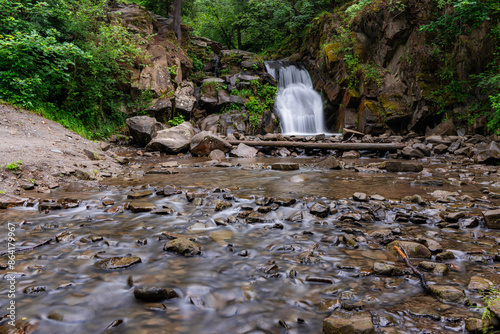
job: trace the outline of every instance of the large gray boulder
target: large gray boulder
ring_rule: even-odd
[[[194,83],[187,81],[183,81],[178,87],[175,92],[175,106],[177,111],[183,112],[190,113],[193,109],[196,102],[196,97],[194,97]]]
[[[176,154],[187,150],[195,133],[193,126],[188,121],[174,127],[157,132],[156,135],[146,147],[148,150],[155,151],[159,151],[164,152],[170,154]]]
[[[474,158],[475,163],[481,164],[498,165],[499,162],[500,164],[500,149],[496,143],[495,142],[491,142],[491,143],[487,145],[486,149],[478,149],[478,151]]]
[[[217,114],[213,114],[208,116],[201,121],[200,127],[202,131],[206,131],[217,132],[219,124],[220,117],[221,116]]]
[[[148,144],[157,132],[163,130],[164,126],[160,123],[153,117],[145,116],[137,116],[126,119],[126,123],[129,129],[129,131],[135,142],[139,145],[144,146]]]
[[[431,130],[427,131],[426,136],[426,137],[435,136],[456,136],[457,134],[457,130],[455,125],[452,119],[449,119],[444,122],[439,124],[434,128]]]
[[[194,136],[193,137],[190,144],[191,153],[196,156],[208,156],[212,151],[217,149],[225,153],[229,152],[232,147],[229,143],[221,138],[210,132],[206,131],[202,131]]]
[[[247,158],[253,158],[257,155],[258,151],[258,150],[250,146],[240,143],[236,149],[234,149],[230,152],[230,156],[232,157]]]
[[[155,97],[157,98],[168,92],[175,90],[170,79],[171,79],[170,74],[166,67],[162,63],[157,62],[150,66],[146,66],[141,72],[139,77],[139,81],[136,87],[142,90],[148,90],[153,92]]]
[[[172,103],[169,98],[165,98],[161,99],[157,99],[153,100],[153,102],[145,111],[147,114],[153,117],[160,122],[164,122],[172,118]]]

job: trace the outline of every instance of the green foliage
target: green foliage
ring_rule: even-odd
[[[12,171],[19,170],[22,164],[22,161],[14,161],[16,162],[12,162],[6,165],[5,166],[6,169]]]
[[[242,110],[242,106],[241,105],[236,103],[232,103],[232,104],[224,106],[221,110],[220,113],[221,114],[231,111],[236,110],[240,111]]]
[[[117,103],[125,94],[118,89],[120,84],[130,81],[130,70],[135,60],[141,52],[136,45],[135,37],[123,27],[107,22],[107,0],[48,0],[44,2],[33,0],[12,1],[0,0],[0,11],[2,15],[0,19],[0,98],[20,106],[39,112],[46,117],[60,122],[65,126],[90,138],[101,138],[109,135],[125,124]]]
[[[477,102],[469,104],[468,122],[472,123],[475,118],[490,114],[488,126],[492,131],[500,133],[500,17],[500,3],[495,0],[435,0],[437,6],[440,11],[436,11],[436,17],[428,24],[421,27],[420,31],[428,33],[432,41],[432,53],[428,56],[441,65],[437,76],[439,88],[430,94],[430,99],[435,102],[440,113],[456,103],[470,102],[471,92],[471,87],[478,87],[485,99],[478,98]],[[459,37],[468,35],[487,20],[491,29],[490,36],[496,45],[492,60],[487,69],[478,75],[472,75],[470,81],[465,82],[457,80],[456,63],[450,56]],[[445,6],[450,8],[443,13]]]
[[[168,70],[170,75],[175,76],[177,75],[178,66],[176,65],[174,65],[170,67],[167,67],[167,71]]]
[[[245,90],[240,91],[241,94],[248,98],[248,102],[244,105],[248,112],[249,121],[252,127],[256,127],[259,123],[261,117],[266,110],[272,110],[274,103],[275,98],[278,92],[278,88],[268,84],[262,85],[257,80],[251,82],[251,89]]]
[[[492,287],[491,288],[483,292],[482,293],[482,298],[486,303],[487,304],[483,307],[482,318],[484,321],[483,333],[485,334],[490,333],[494,333],[492,328],[491,325],[491,321],[494,316],[489,309],[489,308],[493,301],[500,301],[500,292],[497,288]]]
[[[183,116],[181,115],[177,115],[172,119],[168,121],[169,125],[172,126],[176,126],[181,124],[185,122],[185,120]]]
[[[349,76],[347,82],[347,86],[352,89],[358,89],[361,78],[366,83],[372,82],[376,84],[380,87],[382,83],[383,78],[377,65],[372,62],[362,62],[358,54],[354,52],[354,46],[356,42],[354,36],[348,28],[347,28],[341,26],[336,29],[336,34],[331,37],[331,43],[322,46],[323,54],[329,62],[343,61],[348,71]]]
[[[438,14],[436,19],[432,21],[428,24],[421,27],[419,31],[423,31],[439,35],[435,43],[442,45],[452,45],[456,37],[464,34],[468,34],[486,20],[489,20],[492,12],[500,9],[497,0],[480,0],[476,1],[466,0],[438,0],[437,5],[442,8],[447,5],[453,5],[453,12],[449,14]]]
[[[351,23],[353,19],[368,5],[372,3],[372,0],[360,0],[355,2],[351,5],[345,10],[346,20]]]
[[[270,0],[220,0],[216,2],[211,0],[194,0],[191,9],[184,18],[194,29],[194,34],[204,36],[222,42],[230,49],[236,48],[259,52],[272,47],[276,48],[287,43],[288,39],[303,35],[310,23],[317,15],[330,7],[332,1],[324,0],[296,0],[292,1]]]
[[[214,81],[210,81],[208,82],[204,82],[201,86],[201,91],[202,93],[211,91],[214,92],[218,92],[220,89],[227,90],[228,87],[227,84],[222,83]]]
[[[189,52],[188,55],[191,60],[192,60],[193,64],[193,72],[196,72],[204,70],[204,64],[203,60],[198,58],[198,57],[195,53],[191,52]]]
[[[344,57],[344,61],[349,71],[349,83],[348,85],[350,88],[357,89],[359,84],[359,78],[362,77],[365,83],[372,82],[376,83],[379,88],[382,84],[382,76],[374,63],[362,63],[359,58],[358,54],[352,53],[354,54],[346,54]]]

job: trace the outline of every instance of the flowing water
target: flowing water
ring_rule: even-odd
[[[266,63],[266,70],[279,82],[279,90],[278,95],[275,100],[275,110],[280,120],[283,134],[288,135],[312,135],[326,132],[324,124],[323,104],[322,99],[320,94],[314,90],[311,78],[308,72],[301,64],[281,61],[270,61]]]
[[[436,188],[417,184],[421,175],[402,175],[382,173],[358,173],[353,170],[333,171],[308,167],[309,160],[293,159],[304,164],[301,170],[286,172],[261,168],[277,159],[244,160],[230,159],[237,167],[228,168],[206,167],[180,167],[174,175],[141,175],[148,166],[138,167],[134,176],[110,181],[104,190],[75,193],[54,192],[50,197],[79,198],[82,202],[78,207],[60,211],[40,212],[36,206],[4,210],[0,219],[3,227],[8,222],[16,224],[17,247],[32,246],[67,230],[76,238],[18,253],[16,258],[17,286],[17,316],[38,321],[38,333],[101,333],[114,320],[123,320],[116,333],[320,333],[323,321],[337,303],[362,303],[373,315],[376,326],[396,326],[406,332],[446,333],[463,332],[463,327],[455,319],[476,313],[467,307],[440,303],[434,308],[439,321],[411,315],[406,311],[412,304],[427,305],[435,303],[435,299],[424,295],[417,281],[412,278],[385,278],[367,274],[376,259],[398,261],[381,245],[368,240],[355,249],[320,242],[321,238],[338,236],[349,231],[408,228],[419,234],[434,235],[445,248],[454,250],[459,258],[454,262],[464,269],[446,275],[446,281],[461,287],[466,286],[471,273],[486,272],[487,263],[466,261],[464,251],[478,249],[469,238],[470,230],[443,231],[431,224],[417,225],[394,222],[395,211],[388,209],[386,219],[368,224],[344,223],[335,214],[322,219],[309,214],[309,208],[315,201],[336,202],[340,212],[360,206],[349,199],[355,191],[382,195],[391,203],[398,203],[403,196],[419,194],[425,197]],[[246,224],[241,220],[221,227],[215,223],[219,219],[225,220],[246,210],[259,208],[258,199],[264,197],[297,199],[295,205],[278,207],[266,214],[269,222],[261,224]],[[203,249],[201,256],[185,257],[163,251],[164,240],[158,240],[163,231],[195,238]],[[133,287],[148,284],[175,288],[181,297],[157,303],[144,303],[134,298]],[[175,210],[173,215],[159,215],[148,213],[106,212],[106,208],[120,206],[130,201],[153,204],[158,208],[167,207]],[[102,270],[93,264],[100,259],[127,255],[139,256],[143,262],[122,270]],[[126,195],[135,189],[152,189],[174,184],[185,193],[169,197],[154,195],[136,200],[129,200]],[[317,263],[302,263],[296,256],[316,242],[320,243]],[[187,202],[186,191],[205,191],[207,195],[201,204]],[[233,206],[223,211],[215,211],[211,201],[225,197]],[[461,193],[477,196],[480,183],[460,186]],[[7,304],[7,288],[3,285],[0,292],[0,302],[3,311]],[[303,213],[302,221],[293,222],[286,219],[292,212]],[[46,291],[30,294],[23,292],[26,288],[43,286]],[[458,178],[461,171],[451,171],[445,178]],[[61,321],[48,316],[55,313],[65,315]],[[450,185],[444,185],[440,190],[458,190]],[[97,237],[94,242],[83,241],[83,237]],[[113,201],[113,205],[105,207],[103,201]],[[411,210],[413,205],[399,204]],[[438,282],[443,278],[431,277]]]

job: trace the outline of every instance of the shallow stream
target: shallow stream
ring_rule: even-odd
[[[79,207],[63,210],[40,211],[38,206],[11,209],[1,212],[1,227],[9,222],[16,224],[17,247],[29,247],[40,243],[64,231],[70,232],[75,238],[53,243],[16,254],[17,289],[16,298],[17,316],[37,321],[37,333],[102,333],[113,321],[124,320],[112,331],[118,333],[320,333],[324,319],[341,304],[354,309],[361,307],[372,313],[377,330],[395,329],[410,333],[447,333],[464,332],[463,318],[470,316],[481,317],[480,309],[440,302],[424,293],[414,276],[384,277],[371,274],[372,264],[380,259],[403,263],[368,235],[373,231],[382,229],[401,230],[403,235],[432,237],[457,258],[448,262],[453,270],[443,277],[425,273],[431,283],[443,283],[466,289],[470,278],[475,275],[498,276],[498,267],[485,257],[472,260],[470,254],[484,254],[498,249],[499,233],[481,226],[474,228],[440,228],[430,219],[426,225],[395,221],[397,210],[420,211],[433,217],[433,210],[455,211],[466,210],[468,216],[480,216],[480,212],[499,204],[495,199],[474,202],[467,206],[462,203],[438,203],[429,195],[436,190],[456,191],[477,199],[484,197],[478,189],[500,178],[490,170],[429,163],[424,174],[375,173],[364,169],[322,170],[311,167],[312,159],[293,159],[302,164],[298,171],[277,171],[264,167],[276,161],[284,162],[293,160],[267,158],[258,160],[228,159],[234,167],[204,167],[201,160],[179,160],[178,174],[142,175],[154,161],[144,159],[135,162],[135,172],[125,177],[111,180],[99,191],[72,193],[54,192],[46,198],[76,198],[81,201]],[[385,218],[368,223],[339,220],[340,215],[347,212],[363,212],[363,203],[354,202],[351,197],[356,191],[385,197],[367,204],[385,206]],[[158,240],[163,231],[194,238],[202,247],[202,255],[185,257],[162,250],[166,240]],[[259,209],[258,198],[296,199],[295,205],[275,207],[266,214],[266,223],[249,224],[238,217],[234,223],[226,223],[243,211]],[[146,303],[136,299],[133,293],[135,287],[148,284],[174,288],[180,297],[157,303]],[[115,270],[98,269],[94,264],[100,259],[127,255],[139,256],[142,262],[125,269]],[[161,188],[167,185],[175,185],[184,193],[168,197],[156,195],[130,200],[127,195],[137,190]],[[136,202],[173,209],[173,214],[162,215],[118,210],[128,202]],[[310,214],[310,207],[317,201],[335,204],[340,213],[321,218]],[[357,236],[358,248],[326,242],[324,238],[346,234]],[[319,244],[314,263],[303,263],[297,256],[315,243]],[[430,206],[423,207],[401,200],[406,196],[419,195],[430,202]],[[189,202],[184,194],[189,191],[199,191],[207,194],[201,201]],[[215,212],[212,200],[228,200],[232,207]],[[6,284],[0,289],[0,304],[3,311],[8,303]],[[287,216],[300,211],[303,217],[301,221],[288,221]],[[424,180],[444,180],[444,186],[434,186]],[[479,295],[466,291],[471,301],[480,303]],[[365,165],[376,160],[358,160],[355,165]],[[110,208],[117,208],[118,213],[105,212]],[[481,238],[470,237],[479,232]],[[105,206],[104,200],[115,204]]]

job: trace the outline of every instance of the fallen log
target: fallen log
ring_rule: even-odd
[[[228,142],[232,145],[238,145],[241,143],[250,146],[273,147],[283,147],[307,149],[319,149],[342,150],[359,150],[382,151],[395,151],[403,148],[406,146],[401,143],[327,143],[305,142],[281,141],[249,141],[229,140]]]

